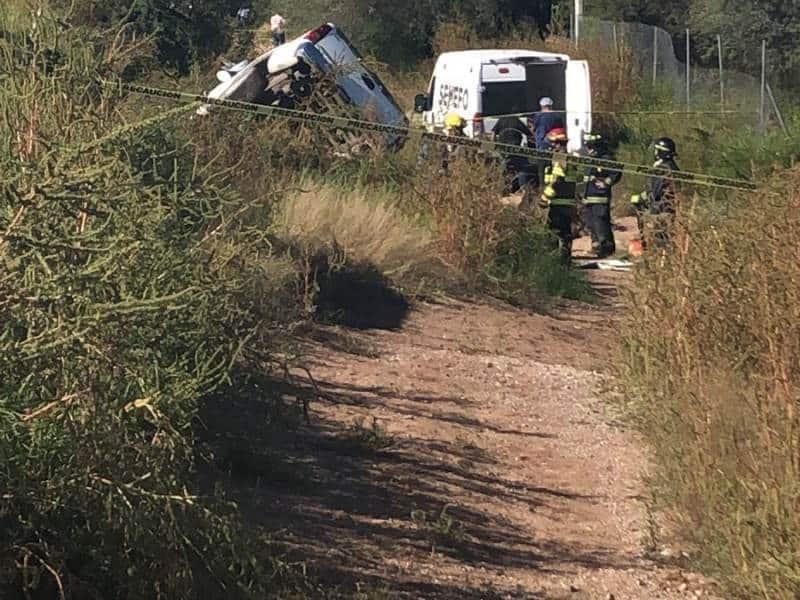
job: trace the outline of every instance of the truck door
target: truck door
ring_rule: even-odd
[[[582,146],[582,139],[583,133],[591,131],[592,123],[592,105],[590,76],[588,62],[584,60],[568,60],[566,74],[566,123],[569,140],[568,151],[578,151]]]

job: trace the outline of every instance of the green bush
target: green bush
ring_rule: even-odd
[[[26,30],[33,43],[22,53],[15,34],[0,40],[6,73],[0,99],[0,320],[0,597],[56,597],[62,587],[67,597],[148,598],[266,598],[272,570],[262,550],[248,548],[248,534],[239,528],[236,510],[216,493],[202,490],[197,477],[199,464],[193,431],[199,402],[210,393],[225,390],[234,366],[246,369],[250,340],[266,351],[273,307],[257,296],[271,260],[264,231],[247,220],[258,210],[224,187],[224,180],[213,181],[167,121],[185,109],[167,110],[147,122],[117,126],[119,99],[90,82],[124,67],[97,30],[70,27],[45,9]],[[56,44],[65,60],[55,69],[48,68],[45,56]]]
[[[559,297],[577,300],[591,300],[593,296],[590,285],[580,271],[565,266],[561,263],[558,248],[558,241],[554,234],[542,224],[511,213],[509,217],[513,223],[512,227],[506,238],[498,244],[494,260],[488,265],[487,274],[496,294],[513,302],[523,304],[539,304],[543,299]]]

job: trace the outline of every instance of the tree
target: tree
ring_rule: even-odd
[[[686,17],[691,0],[677,0],[673,2],[665,2],[661,0],[596,0],[586,5],[587,14],[614,21],[624,21],[637,22],[661,27],[673,33],[681,31],[685,28]]]
[[[138,35],[153,36],[155,51],[153,57],[160,67],[174,71],[178,75],[187,75],[194,63],[220,53],[228,45],[232,23],[231,17],[238,8],[238,0],[77,0],[73,3],[65,2],[63,8],[72,12],[71,21],[76,24],[101,28],[113,28],[124,22]]]
[[[528,22],[536,25],[543,36],[547,35],[550,22],[551,0],[414,0],[402,3],[392,0],[347,0],[342,11],[344,24],[357,44],[366,52],[374,54],[380,59],[393,64],[408,64],[431,55],[433,37],[441,24],[450,21],[456,21],[475,31],[479,36],[487,38],[500,35],[521,24]]]
[[[668,2],[652,0],[597,0],[588,6],[590,14],[610,20],[639,22],[664,28],[673,35],[677,52],[683,56],[684,30],[689,27],[693,34],[693,54],[695,58],[712,66],[716,64],[717,54],[716,35],[722,35],[726,63],[729,67],[755,74],[759,73],[761,58],[760,49],[762,39],[767,41],[769,68],[785,86],[800,87],[800,49],[796,42],[800,29],[800,5],[782,0],[683,0]]]
[[[726,63],[755,75],[761,71],[761,41],[766,40],[769,75],[775,74],[783,85],[796,88],[800,85],[800,46],[796,43],[800,32],[800,6],[795,2],[786,2],[782,0],[691,0],[691,28],[699,33],[696,50],[700,57],[710,62],[716,59],[717,50],[715,40],[717,34],[721,35]]]

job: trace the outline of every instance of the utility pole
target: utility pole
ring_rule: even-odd
[[[657,27],[653,27],[653,62],[652,79],[653,87],[655,88],[657,81],[658,53],[658,31],[659,31]]]
[[[583,14],[583,0],[574,0],[574,36],[576,47],[577,47],[579,43],[580,33],[580,27],[581,21]]]
[[[761,95],[759,113],[759,127],[762,134],[765,132],[766,126],[766,40],[762,40],[761,59],[762,62],[761,67]]]
[[[687,27],[686,32],[686,100],[687,110],[689,109],[691,100],[690,87],[691,89],[690,62],[691,58],[690,53],[690,31]]]
[[[721,112],[724,112],[725,101],[724,98],[724,82],[723,59],[721,35],[717,35],[718,55],[719,72],[720,94],[720,106]]]

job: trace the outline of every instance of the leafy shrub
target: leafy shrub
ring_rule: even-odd
[[[524,217],[517,216],[510,214],[510,231],[497,247],[495,260],[487,267],[487,274],[493,285],[492,290],[497,295],[519,304],[536,304],[548,297],[560,297],[578,300],[589,300],[593,297],[590,286],[580,271],[564,266],[560,261],[557,237],[542,224]]]
[[[165,123],[184,109],[169,110],[148,121],[115,127],[117,98],[86,82],[110,72],[108,39],[91,30],[69,27],[45,9],[29,30],[35,43],[23,53],[13,53],[14,38],[0,40],[8,71],[1,94],[0,189],[0,508],[0,596],[190,598],[265,597],[270,579],[269,556],[250,550],[234,508],[215,493],[200,491],[193,424],[201,398],[225,388],[234,365],[246,367],[250,339],[266,342],[272,307],[255,296],[270,255],[264,230],[247,222],[255,207],[200,174],[203,166]],[[57,41],[66,58],[57,71],[40,68],[43,53]],[[155,135],[149,127],[160,122],[162,126]]]

